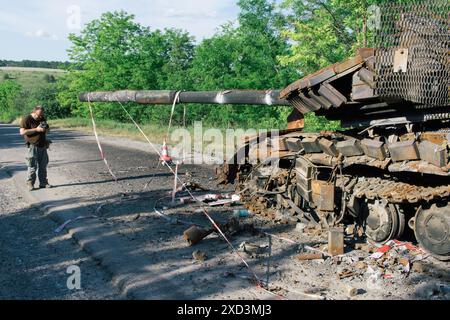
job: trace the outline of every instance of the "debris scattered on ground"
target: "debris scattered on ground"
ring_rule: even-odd
[[[267,246],[263,246],[259,245],[244,241],[239,246],[239,250],[246,253],[250,255],[256,254],[260,254],[264,253],[267,248]]]
[[[367,268],[367,264],[363,261],[359,261],[355,264],[355,268],[359,270],[366,270]]]
[[[297,259],[301,261],[308,260],[324,259],[324,257],[322,253],[299,253],[301,254],[297,255]]]
[[[356,231],[355,225],[351,225],[347,226],[345,230],[345,234],[348,236],[353,236],[355,233],[355,229]]]
[[[423,273],[427,271],[428,269],[426,265],[423,262],[419,261],[414,261],[412,265],[412,266],[411,270],[418,273]]]
[[[351,270],[347,269],[343,269],[338,275],[339,279],[342,279],[340,280],[347,278],[355,276],[357,276],[357,273]]]
[[[197,182],[194,182],[190,181],[192,182],[187,182],[183,184],[180,188],[178,188],[177,192],[181,191],[185,189],[187,189],[191,191],[199,190],[203,191],[207,191],[208,189],[204,187]]]
[[[204,252],[199,250],[195,250],[192,254],[194,260],[200,261],[202,262],[206,260],[207,258],[206,252],[205,254]]]
[[[344,288],[344,293],[345,291],[346,296],[350,297],[354,297],[354,296],[358,295],[358,289],[352,286],[347,284],[343,284]]]
[[[213,232],[215,230],[213,229],[205,230],[205,229],[195,226],[191,226],[191,227],[184,231],[183,236],[186,241],[192,246],[198,243]]]
[[[211,207],[219,206],[236,204],[240,201],[240,197],[236,195],[226,194],[215,194],[209,193],[211,194],[207,194],[196,196],[194,200],[191,196],[186,196],[178,198],[178,202],[175,202],[174,205],[187,204],[192,203],[196,201],[207,203]]]
[[[233,211],[233,216],[237,218],[246,218],[252,216],[252,213],[249,211],[245,209],[238,209]]]
[[[306,224],[302,223],[297,223],[296,226],[295,230],[298,232],[302,233],[307,226]]]

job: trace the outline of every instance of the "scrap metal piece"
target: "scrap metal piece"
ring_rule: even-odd
[[[408,140],[410,141],[404,141],[392,143],[388,144],[388,147],[390,154],[391,157],[394,162],[399,162],[407,160],[415,160],[419,159],[419,151],[417,147],[416,141],[412,140]]]
[[[327,109],[331,108],[332,107],[332,103],[328,100],[320,95],[317,95],[314,91],[310,89],[308,92],[309,96],[314,100],[321,105],[322,108]]]
[[[447,151],[445,147],[436,144],[429,141],[422,141],[419,145],[419,149],[420,159],[427,161],[429,163],[441,168],[442,167],[446,166],[447,162]]]
[[[302,157],[298,157],[296,161],[296,168],[295,166],[296,175],[297,189],[301,196],[308,201],[312,201],[312,179],[316,174],[316,170],[307,160]]]
[[[274,149],[274,150],[285,151],[289,150],[286,144],[285,138],[281,137],[274,137],[276,138],[272,138],[269,140],[268,147]]]
[[[319,210],[324,211],[334,211],[335,188],[334,184],[319,180],[312,180],[312,187],[313,199]]]
[[[313,260],[324,259],[324,255],[321,253],[299,253],[296,258],[301,261],[309,260]]]
[[[340,255],[344,254],[344,228],[340,227],[332,227],[334,228],[330,228],[328,235],[328,253],[333,256]]]
[[[370,139],[363,139],[361,142],[361,146],[366,156],[377,159],[383,161],[387,156],[386,151],[384,147],[384,143],[381,141],[374,140]]]
[[[318,138],[316,137],[305,137],[301,142],[304,149],[306,153],[317,153],[322,152],[322,150],[318,142]]]
[[[356,139],[348,139],[350,140],[341,141],[336,144],[336,148],[338,152],[347,157],[358,156],[363,155],[364,153],[362,149],[358,140]]]
[[[300,139],[298,138],[288,138],[286,139],[285,140],[285,144],[288,150],[294,152],[298,152],[302,150],[303,148],[303,146]]]
[[[339,155],[339,153],[335,146],[334,142],[324,138],[323,138],[319,140],[319,145],[323,152],[329,155],[334,157],[338,157]]]
[[[361,70],[357,74],[360,79],[371,87],[372,89],[376,87],[375,76],[375,74],[371,71],[366,68],[361,68]]]
[[[192,246],[198,243],[214,231],[214,229],[206,230],[202,228],[195,226],[191,226],[190,228],[185,231],[184,230],[183,236],[186,241]]]

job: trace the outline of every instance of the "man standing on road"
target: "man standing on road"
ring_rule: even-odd
[[[20,133],[25,139],[26,144],[28,147],[28,151],[26,159],[28,168],[27,183],[28,188],[30,191],[34,190],[34,184],[36,180],[36,171],[38,172],[39,182],[39,188],[51,188],[51,186],[48,182],[47,177],[47,166],[49,161],[47,151],[50,141],[46,139],[46,135],[49,130],[49,127],[44,116],[44,108],[41,106],[36,106],[31,114],[22,119],[20,125]]]

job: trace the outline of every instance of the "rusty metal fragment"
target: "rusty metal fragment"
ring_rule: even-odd
[[[408,160],[415,160],[419,159],[419,153],[416,142],[417,141],[411,140],[407,141],[404,141],[392,143],[388,144],[388,147],[390,154],[391,157],[394,162],[398,162]]]
[[[303,148],[303,146],[300,139],[298,138],[287,138],[285,141],[285,143],[287,147],[288,150],[294,152],[298,152],[302,150]]]
[[[374,140],[370,139],[363,139],[361,142],[361,146],[366,156],[380,160],[384,160],[387,156],[386,151],[384,147],[384,143],[381,141]]]
[[[191,226],[190,228],[185,231],[184,230],[183,236],[186,241],[192,246],[198,243],[215,230],[213,229],[205,230],[205,229],[195,226]]]
[[[329,155],[334,157],[338,157],[339,155],[339,153],[335,146],[334,142],[324,138],[323,138],[319,140],[319,144],[323,152]]]
[[[446,166],[447,162],[447,152],[446,148],[440,145],[427,141],[422,141],[419,145],[420,158],[438,167],[442,167]]]
[[[323,257],[325,256],[321,253],[299,253],[296,258],[301,261],[312,260],[316,260],[325,258]]]
[[[359,142],[357,139],[349,139],[347,140],[338,142],[336,145],[336,150],[337,148],[338,152],[347,157],[358,156],[364,154]]]
[[[344,254],[344,229],[341,227],[332,227],[334,228],[330,228],[328,235],[328,253],[333,256],[340,255]]]
[[[334,184],[319,180],[313,180],[312,185],[313,199],[317,206],[319,210],[326,211],[334,211],[334,197],[335,189]]]
[[[306,137],[301,141],[302,143],[302,145],[306,153],[317,153],[322,151],[321,147],[319,146],[318,139],[317,137]]]

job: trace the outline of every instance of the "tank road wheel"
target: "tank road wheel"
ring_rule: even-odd
[[[429,252],[438,259],[446,261],[450,259],[450,203],[443,207],[438,207],[435,203],[428,209],[424,209],[420,208],[417,213],[415,219],[414,230],[417,240],[422,248]]]
[[[366,234],[368,238],[375,242],[380,243],[384,243],[397,237],[400,232],[399,227],[399,217],[396,208],[385,201],[381,200],[377,200],[368,203],[367,208],[368,209],[366,223]]]

